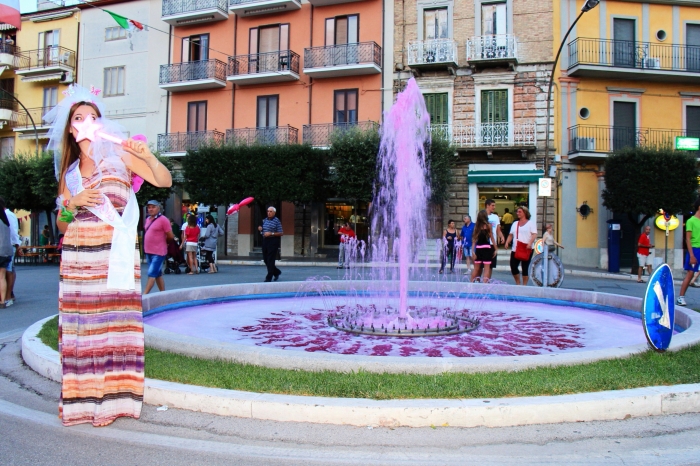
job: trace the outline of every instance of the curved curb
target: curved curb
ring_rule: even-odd
[[[500,371],[518,371],[532,368],[582,364],[601,360],[627,357],[649,350],[647,343],[625,346],[612,346],[608,348],[547,354],[518,356],[485,356],[466,358],[437,358],[422,356],[403,357],[397,356],[367,356],[295,351],[212,340],[175,333],[145,324],[145,344],[152,348],[203,359],[215,359],[274,368],[310,371],[316,371],[392,373],[411,373],[431,375],[447,372],[481,373]],[[642,298],[576,290],[477,284],[443,283],[435,291],[451,293],[470,293],[493,296],[497,299],[528,300],[548,299],[565,304],[575,303],[580,306],[597,306],[640,317]],[[303,282],[236,284],[172,290],[143,297],[144,316],[183,302],[206,303],[229,297],[259,299],[261,295],[280,293],[294,294],[307,285]],[[669,350],[674,351],[700,343],[700,314],[676,306],[676,324],[686,330],[674,336]],[[331,283],[335,290],[371,287],[371,282],[322,282],[323,286]],[[422,282],[411,282],[409,285],[413,291],[426,284]],[[640,319],[640,335],[644,335]],[[513,296],[517,290],[519,297]]]
[[[636,417],[700,412],[700,384],[653,387],[569,395],[492,399],[476,399],[432,400],[420,399],[383,401],[266,394],[194,386],[146,378],[144,403],[220,415],[274,421],[287,421],[360,426],[372,425],[417,427],[438,426],[469,427],[500,427],[570,422],[618,420]],[[45,346],[36,336],[42,325],[49,317],[34,324],[26,330],[22,338],[22,355],[26,363],[34,370],[45,377],[59,381],[61,372],[58,353]]]

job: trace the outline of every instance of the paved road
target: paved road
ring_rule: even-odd
[[[223,417],[172,409],[163,412],[146,405],[140,421],[121,419],[105,429],[86,426],[62,428],[56,416],[59,386],[37,375],[22,363],[19,351],[19,333],[36,320],[56,313],[57,266],[20,267],[16,292],[18,304],[0,312],[0,465],[113,464],[156,464],[179,465],[206,464],[294,465],[317,464],[505,464],[700,464],[700,414],[668,416],[610,422],[597,422],[501,428],[406,428],[354,427],[271,422]],[[258,282],[265,278],[264,266],[221,266],[219,274],[166,276],[167,287],[176,288],[216,284]],[[568,276],[565,285],[572,288],[641,296],[645,287],[637,282]],[[304,280],[308,277],[337,277],[345,271],[327,267],[282,267],[282,280]],[[689,304],[700,307],[700,291],[692,289],[688,294]],[[493,277],[508,282],[512,280],[507,274],[498,273]],[[442,279],[460,279],[456,274]]]

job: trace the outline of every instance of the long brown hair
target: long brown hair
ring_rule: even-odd
[[[487,226],[490,232],[491,227],[489,223],[488,216],[485,210],[479,211],[476,219],[476,223],[473,234],[473,241],[476,242],[478,238],[480,231],[485,230]]]
[[[66,172],[72,163],[79,159],[80,151],[80,147],[70,132],[71,128],[71,121],[74,114],[78,107],[84,105],[90,106],[95,112],[98,117],[101,117],[101,113],[95,104],[91,102],[80,101],[71,106],[65,128],[63,133],[61,159],[59,173],[59,189],[58,194],[61,195],[65,187],[65,181],[64,179]]]

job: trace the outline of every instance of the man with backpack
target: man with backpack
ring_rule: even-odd
[[[167,243],[174,240],[174,235],[169,221],[161,212],[161,203],[155,200],[150,200],[147,204],[147,210],[148,216],[145,221],[144,226],[144,251],[148,265],[148,280],[143,294],[148,294],[156,283],[159,290],[164,291],[165,287],[162,270],[163,263],[167,254]]]

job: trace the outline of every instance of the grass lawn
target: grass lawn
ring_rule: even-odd
[[[395,374],[316,372],[276,369],[216,360],[204,360],[146,348],[146,377],[182,383],[211,387],[257,392],[298,395],[382,399],[437,398],[486,398],[552,395],[622,389],[649,386],[700,383],[700,345],[676,352],[660,353],[650,351],[624,359],[610,360],[575,366],[531,369],[519,372],[500,372],[480,374],[448,373],[437,375]],[[57,317],[45,323],[39,335],[43,343],[57,350]]]

